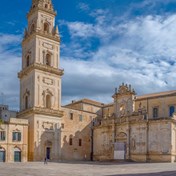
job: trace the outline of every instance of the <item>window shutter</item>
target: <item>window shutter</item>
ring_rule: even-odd
[[[18,141],[21,141],[21,133],[18,133]]]

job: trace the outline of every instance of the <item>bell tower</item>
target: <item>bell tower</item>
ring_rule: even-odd
[[[60,43],[60,39],[59,35],[58,28],[55,24],[55,19],[56,13],[53,9],[53,4],[52,6],[51,0],[33,0],[31,9],[27,16],[28,18],[28,27],[25,31],[24,38],[22,44],[22,70],[19,74],[20,82],[20,110],[22,111],[26,109],[35,107],[42,108],[51,108],[56,110],[60,110],[61,100],[61,77],[64,71],[59,69]]]
[[[60,69],[60,40],[59,31],[57,26],[55,26],[55,21],[56,13],[54,10],[53,5],[51,0],[32,0],[32,5],[30,10],[27,16],[28,22],[28,26],[25,30],[24,38],[22,42],[22,70],[18,74],[20,81],[20,109],[19,118],[24,118],[29,119],[29,160],[40,160],[47,156],[55,160],[59,159],[58,148],[58,140],[61,117],[63,116],[63,112],[61,109],[61,78],[63,74],[63,70]],[[54,156],[48,156],[52,154]],[[46,152],[50,151],[50,153]]]

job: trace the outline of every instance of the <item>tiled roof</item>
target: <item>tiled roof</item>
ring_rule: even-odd
[[[139,96],[136,96],[136,100],[138,100],[150,98],[154,98],[166,96],[170,96],[175,94],[176,96],[176,90],[171,90],[173,91],[168,91],[156,93],[143,95]]]
[[[72,105],[80,103],[84,103],[94,105],[100,107],[102,107],[104,104],[103,103],[92,100],[88,99],[84,98],[86,99],[77,100],[79,101],[74,101],[74,102],[64,106],[67,106]]]

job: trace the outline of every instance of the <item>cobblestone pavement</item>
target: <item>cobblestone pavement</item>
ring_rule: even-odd
[[[0,176],[117,176],[121,175],[126,176],[154,176],[152,175],[161,176],[176,176],[176,163],[123,163],[119,163],[111,162],[113,163],[97,162],[71,162],[49,163],[46,165],[40,162],[35,162],[31,163],[0,163]]]

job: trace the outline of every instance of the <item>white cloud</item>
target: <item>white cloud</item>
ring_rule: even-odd
[[[88,11],[90,8],[88,4],[82,2],[78,4],[78,8],[82,10],[83,11]]]
[[[21,64],[21,60],[20,53],[16,52],[17,49],[18,51],[20,44],[21,36],[19,35],[4,34],[0,34],[0,66],[1,64],[0,75],[1,80],[0,89],[0,93],[2,93],[4,94],[3,98],[1,95],[0,99],[0,103],[5,103],[11,106],[11,108],[17,109],[18,108],[19,100],[19,84],[17,76],[17,73],[20,69]]]
[[[113,94],[114,88],[123,82],[132,84],[138,94],[140,94],[175,89],[176,83],[174,82],[175,78],[176,62],[175,63],[176,53],[176,42],[175,38],[176,34],[176,16],[175,14],[167,16],[156,16],[152,15],[144,16],[129,20],[119,21],[118,17],[114,16],[106,10],[99,9],[90,14],[95,18],[95,23],[73,22],[66,22],[62,21],[62,25],[66,25],[68,27],[71,37],[72,42],[62,45],[61,51],[61,67],[65,69],[65,74],[63,78],[63,104],[67,103],[73,99],[85,98],[85,97],[104,102],[108,102],[112,101],[111,95]],[[0,37],[0,64],[4,66],[0,72],[2,83],[0,86],[0,92],[4,92],[9,97],[8,102],[18,98],[19,84],[16,73],[20,70],[21,59],[20,56],[21,54],[13,49],[9,50],[9,45],[19,45],[20,37],[15,35],[1,34]],[[98,45],[91,42],[94,39],[98,40]],[[15,103],[10,103],[14,106],[15,106]]]
[[[73,41],[85,41],[90,42],[92,37],[99,39],[100,45],[95,52],[90,53],[90,57],[86,60],[77,59],[73,53],[71,59],[69,59],[64,56],[61,61],[66,73],[65,78],[64,85],[68,85],[72,88],[68,89],[70,93],[69,97],[66,97],[70,100],[75,95],[80,98],[85,96],[102,101],[111,101],[112,92],[115,86],[117,86],[123,82],[131,83],[139,94],[175,89],[176,83],[174,82],[175,78],[175,74],[176,64],[175,60],[176,56],[176,42],[175,38],[176,34],[176,16],[175,14],[168,16],[154,16],[150,15],[136,18],[129,21],[124,21],[120,23],[116,17],[108,16],[107,15],[105,20],[103,14],[101,11],[100,16],[103,16],[102,20],[96,20],[96,24],[91,24],[80,22],[68,23],[70,22],[65,23],[69,29]],[[84,54],[85,50],[80,50],[80,56],[84,59]],[[72,43],[68,48],[73,51]],[[98,12],[96,19],[100,18]],[[64,92],[64,98],[66,95]]]
[[[89,37],[93,37],[91,36],[95,33],[93,24],[88,24],[81,22],[70,22],[68,23],[67,24],[68,28],[69,27],[70,32],[72,35],[72,37],[82,37],[86,38]]]

